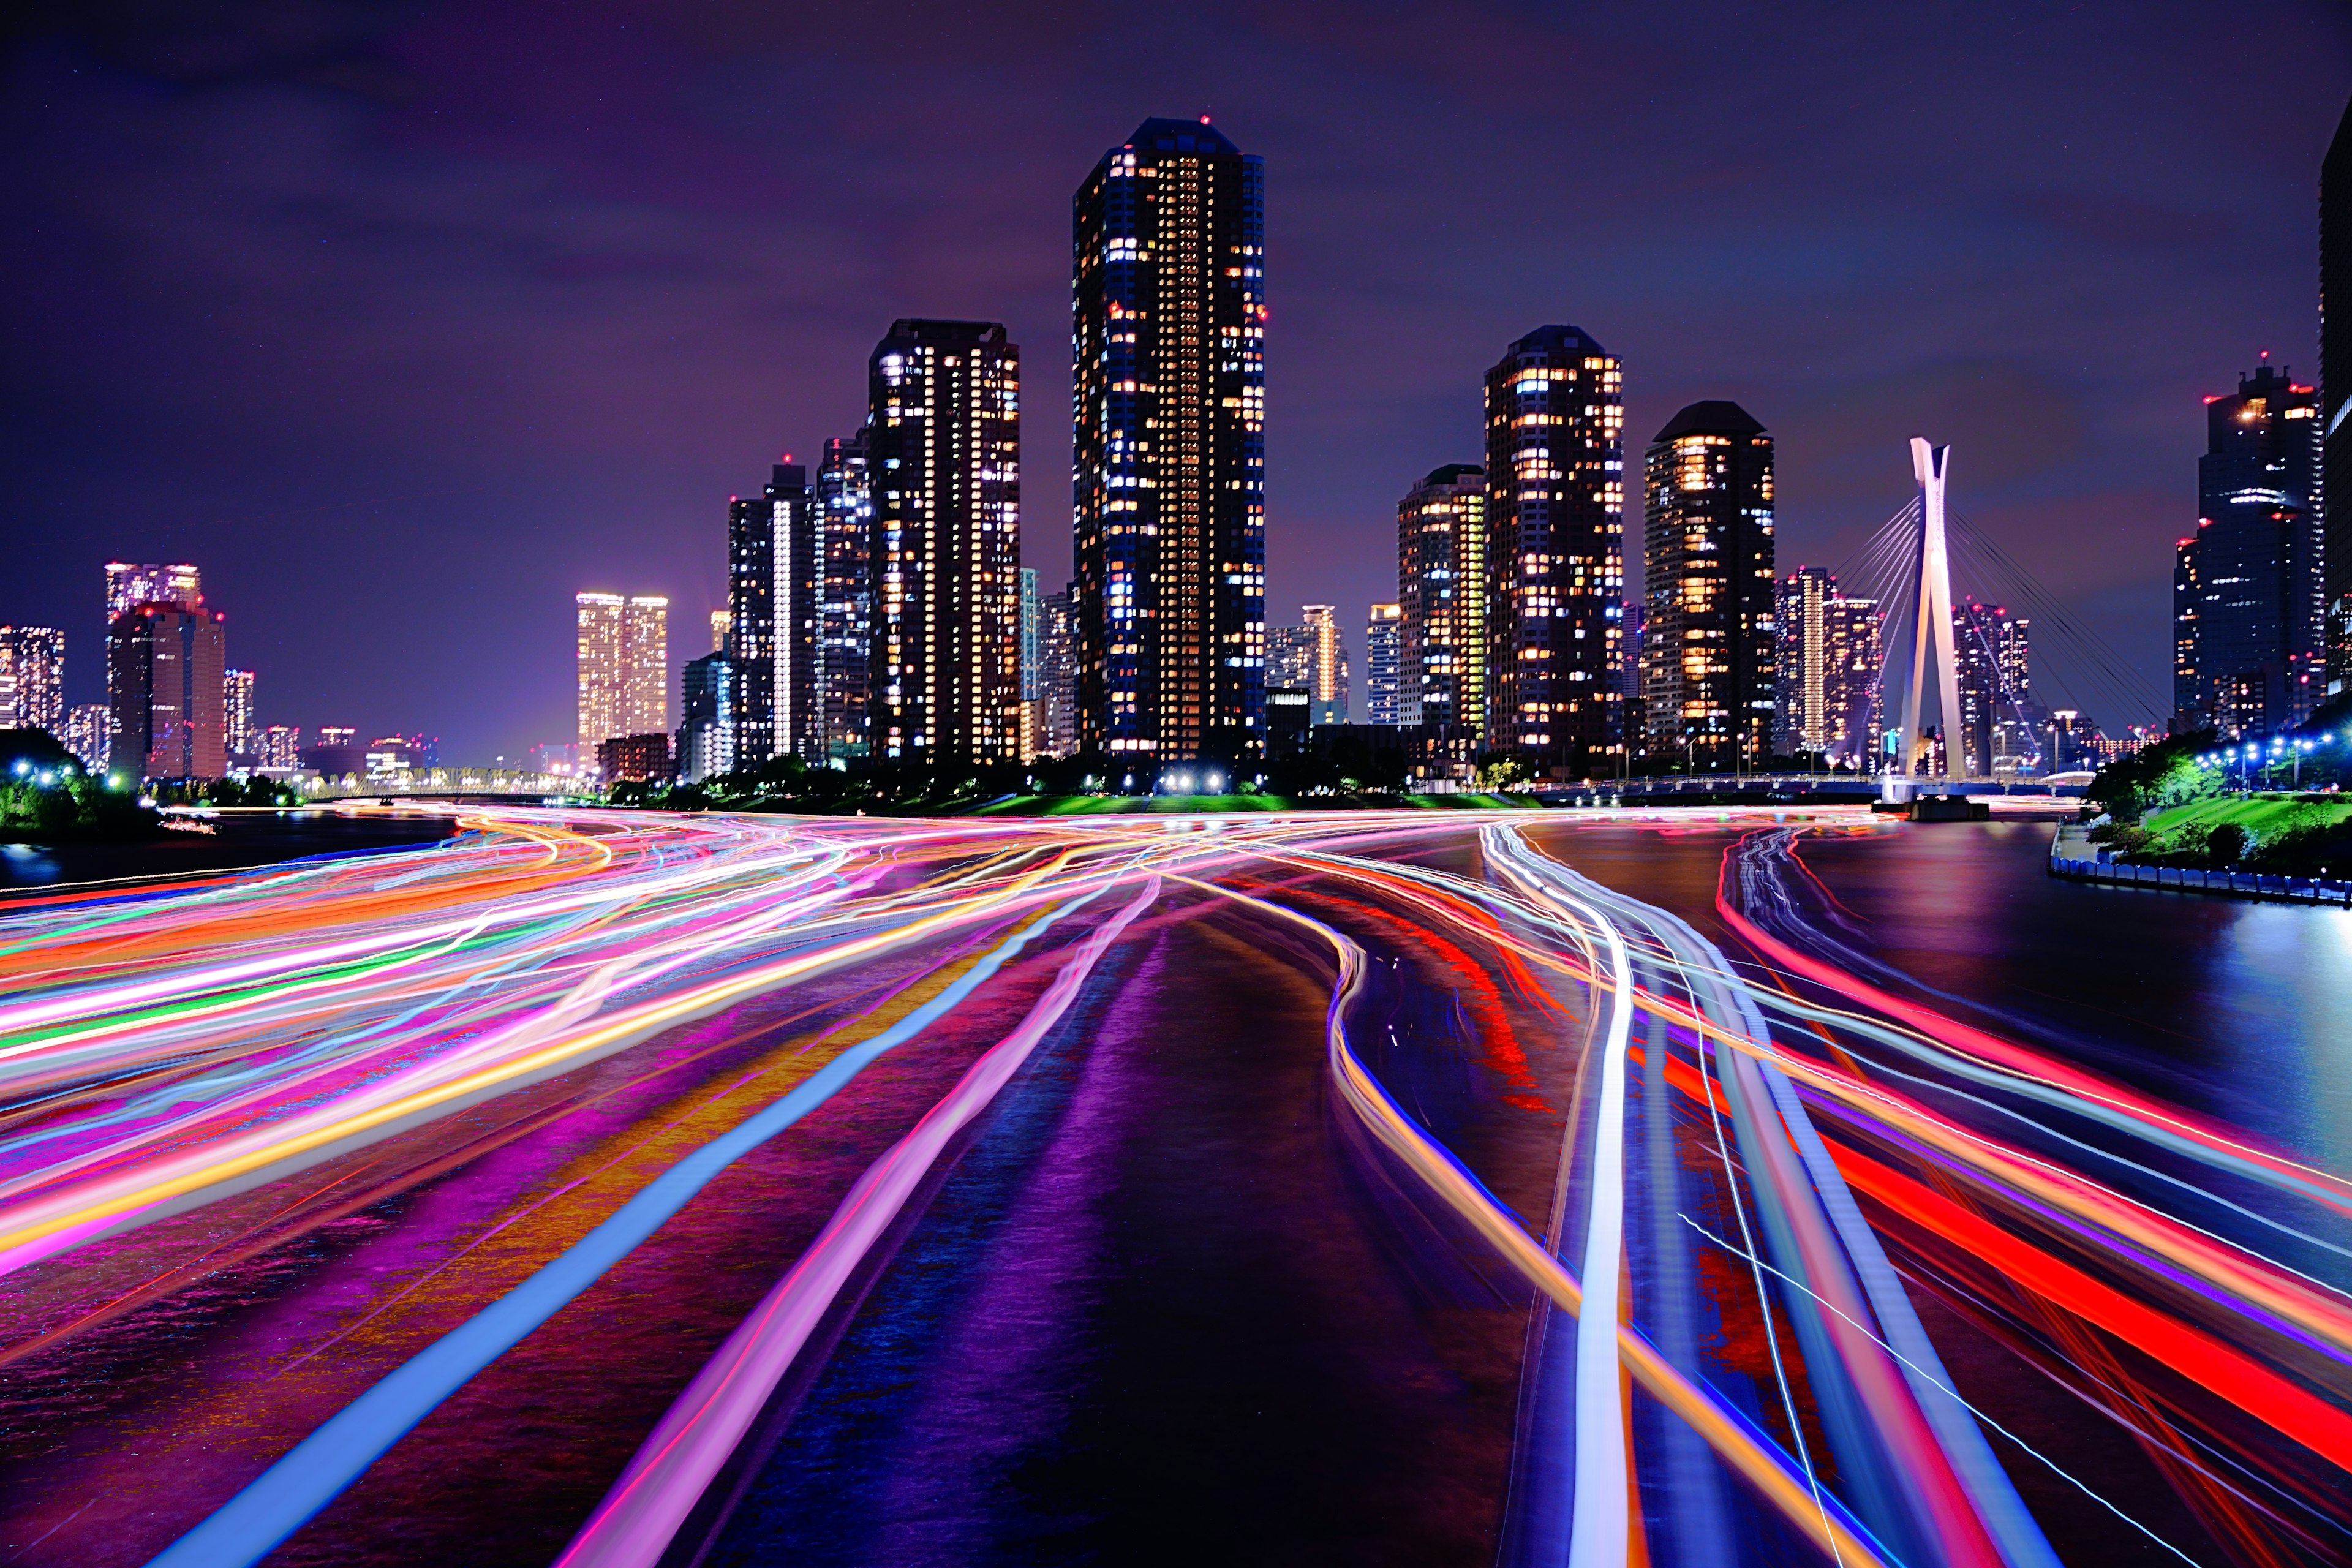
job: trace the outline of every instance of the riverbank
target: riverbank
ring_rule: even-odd
[[[201,820],[210,832],[164,831],[152,837],[128,841],[60,840],[54,843],[0,844],[0,904],[12,893],[73,884],[202,875],[303,859],[390,852],[440,842],[458,831],[455,818],[437,814],[350,816],[308,809],[276,813],[209,816]]]

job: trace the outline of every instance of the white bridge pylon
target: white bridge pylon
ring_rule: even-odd
[[[1947,750],[1944,773],[1954,777],[1966,765],[1961,753],[1960,714],[1946,522],[1946,497],[1949,446],[1933,446],[1924,437],[1913,437],[1910,445],[1920,497],[1922,528],[1914,621],[1914,649],[1901,718],[1904,777],[1934,772],[1932,755],[1921,725],[1923,689],[1932,655],[1941,713],[1941,728]]]

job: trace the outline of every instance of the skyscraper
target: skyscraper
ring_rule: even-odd
[[[254,719],[255,671],[231,668],[224,671],[224,710],[225,742],[227,752],[241,758],[250,757],[257,746],[257,732]]]
[[[262,730],[257,739],[258,767],[266,769],[292,771],[300,766],[300,730],[295,726],[270,726]]]
[[[731,619],[731,613],[724,608],[709,612],[711,638],[711,651],[722,653],[726,651]]]
[[[824,755],[836,762],[866,755],[870,698],[867,672],[871,650],[873,576],[871,542],[873,517],[865,434],[827,439],[815,481],[822,557],[817,675]]]
[[[1832,767],[1849,766],[1859,772],[1875,771],[1877,749],[1875,736],[1881,658],[1881,615],[1875,601],[1841,595],[1833,574],[1824,567],[1801,567],[1779,583],[1773,618],[1777,704],[1772,752],[1785,756],[1817,755]]]
[[[1514,342],[1486,378],[1487,509],[1487,742],[1556,777],[1615,770],[1623,750],[1622,714],[1622,363],[1576,326],[1546,325]]]
[[[1365,643],[1364,677],[1367,722],[1377,725],[1402,726],[1407,722],[1402,676],[1402,609],[1400,604],[1374,604],[1369,606]]]
[[[901,319],[877,345],[870,361],[867,450],[874,523],[871,751],[877,758],[961,763],[1017,760],[1019,744],[1019,352],[1000,323]]]
[[[110,636],[110,766],[124,773],[135,766],[145,778],[217,778],[226,773],[224,714],[225,636],[222,615],[201,607],[145,601],[128,610],[113,624]]]
[[[1316,682],[1320,636],[1316,628],[1304,625],[1281,625],[1267,628],[1265,672],[1266,689],[1294,689],[1307,693],[1311,706]]]
[[[129,610],[148,603],[193,606],[202,603],[199,570],[193,564],[140,564],[110,561],[104,567],[107,577],[107,617],[110,626]]]
[[[1152,118],[1101,159],[1074,197],[1074,520],[1080,648],[1078,708],[1086,749],[1185,761],[1260,742],[1265,692],[1264,336],[1265,332],[1263,166],[1207,123]]]
[[[110,748],[110,711],[107,703],[77,704],[67,713],[58,738],[89,773],[98,773],[108,770]]]
[[[1350,707],[1349,655],[1334,605],[1304,605],[1301,617],[1313,644],[1308,683],[1314,724],[1339,724],[1349,721]]]
[[[2328,691],[2333,695],[2352,685],[2352,102],[2348,102],[2323,163],[2320,186],[2321,372],[2324,489],[2334,492],[2324,503]],[[2326,307],[2331,294],[2337,309],[2331,315]]]
[[[667,597],[585,592],[576,595],[579,740],[584,754],[593,754],[599,742],[616,737],[667,731]]]
[[[1734,402],[1709,399],[1684,407],[1654,437],[1646,452],[1643,704],[1653,753],[1685,756],[1695,771],[1718,773],[1755,766],[1771,753],[1774,721],[1774,624],[1773,444],[1761,425]]]
[[[1075,754],[1079,743],[1076,703],[1078,647],[1073,589],[1067,585],[1040,601],[1040,641],[1039,698],[1043,721],[1037,746],[1043,754],[1058,757]]]
[[[0,626],[0,729],[37,728],[57,733],[65,718],[63,687],[64,638],[61,630],[34,626]]]
[[[1043,717],[1039,705],[1042,688],[1040,677],[1042,608],[1034,569],[1019,568],[1019,676],[1021,711],[1019,755],[1025,762],[1040,754]]]
[[[687,663],[681,672],[681,721],[677,741],[676,763],[680,776],[696,784],[733,771],[736,765],[735,746],[741,727],[737,710],[739,675],[737,663],[725,652],[715,652]]]
[[[2175,573],[2176,710],[2191,727],[2215,724],[2233,734],[2275,733],[2307,717],[2324,690],[2322,629],[2325,590],[2316,497],[2320,450],[2317,393],[2265,363],[2240,379],[2236,395],[2207,398],[2209,448],[2199,463],[2200,518],[2197,534],[2179,543]]]
[[[1997,605],[1988,605],[1971,596],[1954,606],[1955,662],[1961,714],[1958,729],[1963,744],[1959,758],[1968,776],[1980,778],[2012,776],[2031,771],[2029,763],[2039,752],[2037,714],[2032,710],[2030,669],[2030,621]]]
[[[730,637],[740,688],[736,763],[749,767],[782,753],[822,761],[824,738],[816,711],[819,578],[818,526],[803,465],[778,461],[760,496],[730,498]]]
[[[1485,721],[1486,499],[1486,471],[1475,465],[1447,465],[1431,471],[1399,504],[1400,677],[1404,723],[1457,724],[1479,731]]]

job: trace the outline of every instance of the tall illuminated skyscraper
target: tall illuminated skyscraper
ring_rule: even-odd
[[[1406,722],[1482,727],[1485,720],[1486,627],[1486,479],[1477,465],[1448,465],[1433,470],[1400,501],[1398,517],[1402,701]]]
[[[815,482],[823,570],[818,609],[818,702],[825,757],[837,761],[867,755],[870,693],[868,676],[872,630],[872,509],[866,438],[862,430],[857,436],[827,439]]]
[[[731,612],[726,609],[711,610],[709,615],[711,641],[710,652],[722,653],[726,651],[731,621]]]
[[[2265,363],[2240,379],[2236,395],[2207,398],[2209,448],[2199,463],[2200,510],[2197,534],[2179,542],[2176,563],[2176,710],[2192,728],[2213,724],[2231,735],[2274,733],[2307,717],[2324,692],[2322,537],[2315,502],[2321,447],[2318,393]]]
[[[1646,452],[1643,706],[1653,754],[1684,758],[1696,772],[1724,773],[1758,765],[1771,752],[1774,724],[1774,540],[1773,444],[1763,426],[1735,403],[1711,399],[1684,407],[1654,437]]]
[[[1833,574],[1824,567],[1801,567],[1778,584],[1774,614],[1776,715],[1772,751],[1785,756],[1813,755],[1859,772],[1875,772],[1881,619],[1877,602],[1841,595]]]
[[[1020,738],[1018,394],[1020,353],[1000,323],[901,319],[877,345],[870,361],[867,457],[872,501],[875,595],[868,679],[872,688],[870,748],[877,758],[960,763],[1018,760]]]
[[[1579,328],[1554,324],[1539,328],[1512,344],[1486,381],[1487,509],[1487,743],[1556,778],[1615,772],[1623,750],[1622,711],[1622,483],[1621,363]]]
[[[1062,589],[1040,600],[1040,634],[1039,700],[1042,721],[1037,745],[1042,754],[1059,757],[1074,754],[1079,746],[1076,707],[1077,649],[1077,634],[1071,587]]]
[[[128,610],[114,622],[110,635],[110,759],[115,771],[137,768],[146,779],[218,778],[226,773],[224,702],[225,636],[222,616],[203,607],[146,601]]]
[[[2036,714],[2030,711],[2030,621],[1970,596],[1953,606],[1955,662],[1961,718],[1958,728],[1962,745],[1958,761],[1969,777],[2017,776],[2027,759],[2038,752]],[[1948,765],[1952,761],[1948,738]]]
[[[1345,724],[1350,719],[1349,663],[1343,634],[1333,605],[1303,605],[1302,618],[1312,645],[1308,688],[1310,692],[1312,721],[1317,724]]]
[[[819,552],[816,509],[803,466],[785,460],[772,466],[771,479],[760,496],[730,499],[730,652],[739,666],[740,731],[734,754],[737,766],[754,766],[772,756],[788,754],[816,762],[824,758],[824,737],[817,710]]]
[[[0,626],[0,729],[39,728],[57,735],[65,717],[63,685],[64,639],[61,630],[34,626]]]
[[[604,740],[667,731],[667,597],[585,592],[576,595],[579,741],[587,755]]]
[[[1407,722],[1401,675],[1402,609],[1399,604],[1373,604],[1369,606],[1365,640],[1364,685],[1367,723],[1400,727]]]
[[[107,703],[75,704],[66,715],[58,739],[93,774],[108,771],[110,750],[110,711]]]
[[[126,612],[144,603],[195,606],[202,603],[199,569],[193,564],[140,564],[110,561],[104,567],[107,577],[107,618],[110,626]]]
[[[1150,119],[1101,159],[1074,197],[1074,525],[1080,648],[1078,709],[1084,747],[1115,754],[1187,761],[1256,744],[1263,733],[1265,678],[1264,337],[1265,333],[1263,169],[1202,117],[1200,121]]]
[[[2326,670],[2331,695],[2352,685],[2352,102],[2348,102],[2323,163],[2320,184],[2321,384],[2325,537]],[[2336,304],[2333,314],[2326,308],[2331,296]]]
[[[224,671],[224,717],[226,747],[232,755],[247,756],[256,750],[257,733],[254,719],[255,671],[230,668]]]

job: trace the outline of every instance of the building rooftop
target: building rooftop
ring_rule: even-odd
[[[1738,404],[1728,400],[1704,400],[1683,407],[1653,439],[1662,441],[1693,434],[1750,436],[1764,434],[1765,427]]]
[[[1140,150],[1187,151],[1221,154],[1239,154],[1239,149],[1203,117],[1195,121],[1156,117],[1144,120],[1124,145]]]

